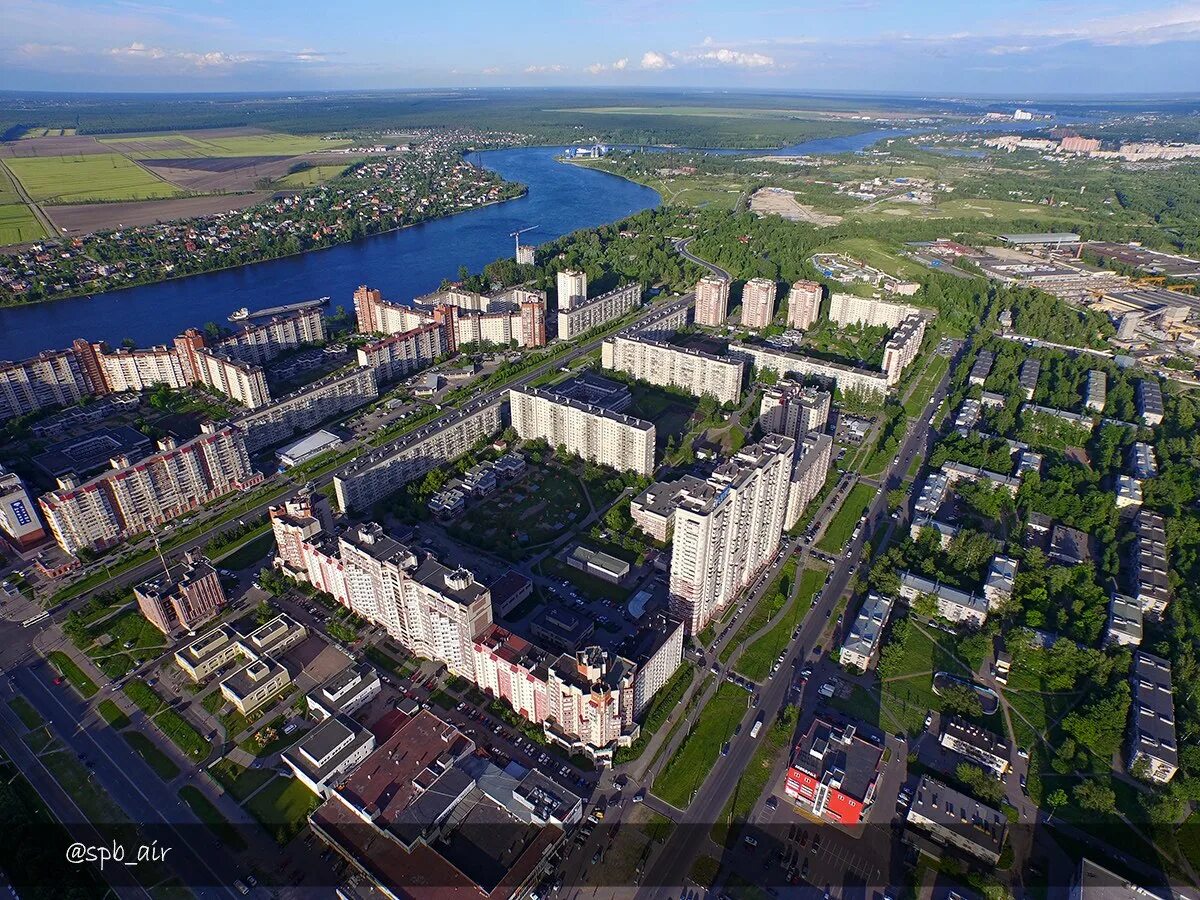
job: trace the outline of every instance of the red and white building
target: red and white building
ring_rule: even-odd
[[[853,825],[860,823],[874,800],[882,764],[883,749],[859,736],[853,724],[835,725],[819,717],[814,719],[807,733],[797,746],[786,776],[785,793],[795,804],[813,815],[838,824]]]

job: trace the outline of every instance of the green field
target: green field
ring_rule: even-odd
[[[246,849],[247,845],[237,829],[233,827],[212,802],[197,788],[191,785],[187,785],[179,790],[178,795],[192,810],[195,815],[206,825],[207,825],[224,845],[238,851]]]
[[[657,797],[682,810],[689,805],[696,790],[701,786],[719,757],[721,746],[732,737],[735,727],[745,713],[749,697],[744,689],[723,681],[716,693],[701,711],[692,729],[653,783],[651,790]]]
[[[214,561],[220,563],[221,567],[236,572],[249,567],[263,559],[275,547],[275,540],[273,532],[269,530],[269,526],[265,526],[268,530],[264,533],[252,538],[230,552],[225,556],[218,556]]]
[[[266,769],[250,769],[233,762],[227,758],[222,760],[208,769],[209,774],[223,786],[230,796],[239,802],[243,802],[272,779],[273,773]]]
[[[829,553],[839,553],[848,541],[859,519],[876,493],[876,488],[867,484],[859,483],[854,486],[830,522],[817,545],[820,550]]]
[[[345,140],[326,141],[317,136],[308,136],[274,133],[209,137],[179,133],[170,133],[145,136],[125,136],[105,138],[100,142],[135,159],[153,159],[252,156],[294,156],[317,151],[336,149],[348,146],[350,142]]]
[[[100,702],[98,706],[98,710],[104,721],[118,731],[127,727],[131,724],[130,720],[120,709],[114,701],[106,699]]]
[[[180,771],[173,761],[164,753],[145,735],[137,731],[124,732],[123,736],[130,745],[150,766],[162,780],[169,781],[178,776]]]
[[[842,238],[819,248],[818,253],[842,253],[873,267],[901,278],[910,279],[918,279],[928,271],[924,266],[917,262],[900,257],[898,253],[879,240],[871,238]],[[855,288],[866,288],[869,294],[871,286],[859,283],[843,285],[842,289]]]
[[[277,186],[300,187],[306,187],[322,183],[336,177],[342,173],[347,166],[335,165],[333,166],[315,166],[286,175],[275,182]]]
[[[791,641],[791,634],[811,607],[814,597],[824,582],[825,573],[824,569],[806,568],[801,574],[797,594],[794,600],[774,626],[750,645],[736,662],[735,671],[754,681],[761,682],[767,677],[779,654],[785,650]]]
[[[6,245],[30,242],[45,237],[46,232],[32,211],[23,203],[0,204],[0,245]]]
[[[308,815],[318,804],[318,798],[298,779],[277,776],[245,803],[246,808],[272,835],[281,846],[286,844],[301,830]]]
[[[760,600],[719,655],[721,662],[725,662],[755,634],[767,625],[785,607],[794,583],[798,561],[793,555],[782,566],[779,573],[765,592]],[[731,609],[737,605],[730,603]]]
[[[541,466],[530,466],[525,476],[482,502],[471,504],[462,519],[447,529],[453,536],[479,547],[515,559],[523,547],[539,545],[557,538],[587,516],[589,510],[583,487],[577,476],[561,464],[556,462]]]
[[[183,192],[122,155],[113,153],[74,156],[9,158],[6,162],[33,200],[54,203],[76,203],[98,201],[133,200],[175,197]]]
[[[27,700],[23,697],[18,695],[8,701],[10,708],[15,712],[27,729],[32,730],[41,727],[44,723],[42,718]]]

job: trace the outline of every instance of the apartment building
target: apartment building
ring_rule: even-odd
[[[652,475],[654,468],[655,428],[652,423],[574,400],[549,391],[535,388],[515,388],[508,391],[512,426],[523,440],[545,439],[552,447],[564,446],[570,453],[621,471],[634,471],[643,475]]]
[[[907,823],[926,831],[938,842],[956,847],[994,866],[998,862],[1007,834],[1007,818],[1000,811],[980,803],[973,798],[951,788],[927,775],[922,775],[917,785],[906,819]]]
[[[346,412],[377,398],[379,394],[375,370],[367,367],[359,367],[330,375],[235,420],[234,424],[243,432],[248,451],[252,453],[310,431],[332,417]]]
[[[939,739],[941,746],[957,753],[978,764],[997,778],[1002,778],[1011,766],[1011,746],[998,735],[986,729],[955,716],[943,716],[942,729]]]
[[[238,360],[221,351],[204,348],[194,352],[197,381],[212,388],[251,409],[256,409],[270,403],[271,397],[263,369],[259,365]]]
[[[231,356],[244,362],[264,365],[286,351],[309,345],[324,343],[326,336],[323,313],[318,306],[272,317],[262,322],[246,325],[231,336],[219,340],[221,349]]]
[[[714,327],[724,324],[728,312],[730,288],[730,280],[713,275],[706,275],[697,282],[695,289],[695,322],[699,325]]]
[[[955,624],[965,624],[972,627],[981,627],[986,621],[988,613],[988,604],[985,598],[972,592],[968,593],[906,571],[900,576],[900,595],[910,601],[914,600],[922,596],[929,596],[935,598],[938,615]]]
[[[983,385],[990,373],[995,361],[995,355],[992,351],[982,350],[977,356],[969,374],[968,380],[971,385]]]
[[[674,482],[656,483],[632,501],[631,512],[636,523],[655,538],[673,532],[670,580],[670,610],[683,621],[691,634],[697,634],[774,558],[779,548],[788,506],[795,442],[786,436],[768,435],[758,444],[747,446],[717,468],[706,480],[688,476]]]
[[[561,340],[572,340],[591,330],[631,312],[640,305],[643,289],[641,283],[632,283],[576,305],[567,310],[560,308],[557,313],[557,337]]]
[[[839,661],[844,666],[855,668],[865,672],[872,666],[881,641],[883,632],[894,604],[892,599],[878,594],[872,591],[868,594],[843,642],[840,652]]]
[[[1087,377],[1085,393],[1085,408],[1098,413],[1103,411],[1106,404],[1107,384],[1107,376],[1105,372],[1100,370],[1090,370]]]
[[[190,383],[185,374],[178,355],[172,348],[162,345],[144,349],[121,349],[105,353],[101,344],[93,346],[105,386],[105,392],[141,391],[150,389],[161,384],[177,390]]]
[[[1135,598],[1113,593],[1110,598],[1105,633],[1105,646],[1131,646],[1136,647],[1142,642],[1144,631],[1144,615],[1140,604]]]
[[[70,405],[93,393],[95,389],[75,350],[43,351],[36,356],[19,362],[0,364],[0,420],[26,414],[49,406]]]
[[[439,465],[462,455],[483,438],[495,436],[503,426],[502,402],[497,399],[481,399],[419,428],[393,443],[358,459],[354,464],[335,477],[334,482],[340,508],[345,511],[367,508]]]
[[[0,465],[0,531],[10,544],[20,552],[29,550],[46,539],[47,535],[38,514],[36,505],[19,475],[9,472]]]
[[[883,361],[883,368],[889,388],[898,384],[904,371],[918,356],[925,333],[925,319],[919,315],[913,315],[902,320],[885,345]]]
[[[988,603],[989,610],[993,610],[1003,605],[1012,595],[1015,585],[1015,579],[1018,569],[1018,560],[1002,555],[997,555],[991,560],[985,579],[983,590],[984,596]]]
[[[748,328],[760,329],[769,326],[774,318],[777,286],[773,280],[762,278],[754,278],[747,281],[743,286],[741,310],[741,326]]]
[[[356,350],[358,365],[373,370],[378,383],[385,383],[400,379],[411,373],[430,366],[441,357],[451,352],[450,345],[446,339],[446,330],[441,324],[430,323],[362,345]]]
[[[642,623],[631,644],[625,647],[625,652],[635,665],[633,701],[633,718],[638,719],[646,712],[655,696],[672,678],[682,662],[685,632],[684,624],[679,620],[661,612],[652,614]]]
[[[1041,366],[1040,360],[1034,357],[1028,357],[1020,366],[1018,376],[1020,388],[1027,401],[1032,401],[1036,392]]]
[[[790,531],[796,525],[809,503],[819,494],[827,479],[832,462],[833,441],[831,436],[811,431],[797,440],[783,529]]]
[[[173,566],[164,565],[164,571],[135,586],[134,595],[141,613],[152,624],[168,637],[187,631],[192,631],[216,617],[224,607],[226,598],[217,572],[208,560],[189,551],[183,560]]]
[[[1138,413],[1146,425],[1153,427],[1160,425],[1163,420],[1164,409],[1161,388],[1157,380],[1143,379],[1138,381],[1136,389],[1136,400]]]
[[[816,358],[765,346],[734,342],[729,345],[730,356],[745,356],[759,371],[769,369],[782,376],[794,375],[815,377],[833,385],[839,391],[860,393],[867,396],[880,397],[886,395],[889,385],[886,374],[879,371]]]
[[[230,492],[246,489],[262,482],[262,475],[252,472],[243,434],[237,428],[206,423],[200,436],[179,445],[170,436],[159,441],[160,451],[132,465],[122,465],[82,483],[69,476],[59,480],[60,487],[38,498],[46,522],[60,547],[72,556],[82,548],[103,549],[185,515],[207,503]]]
[[[585,273],[577,270],[565,269],[556,273],[557,309],[561,311],[575,309],[587,302],[587,277]]]
[[[895,329],[903,321],[912,316],[920,316],[920,310],[912,305],[895,303],[843,293],[833,293],[830,299],[829,320],[840,325],[886,326]]]
[[[740,401],[745,365],[742,360],[723,357],[642,336],[617,336],[603,341],[601,363],[603,367],[627,373],[638,379],[656,385],[677,387],[698,397],[708,395],[723,403],[736,403]]]
[[[807,732],[796,746],[785,778],[784,793],[798,806],[815,817],[847,826],[859,824],[874,801],[880,775],[883,768],[883,749],[861,737],[855,724],[836,724],[818,716],[811,723]]]
[[[816,282],[800,280],[796,282],[791,286],[788,298],[787,323],[788,327],[803,330],[807,330],[815,324],[819,317],[822,298],[822,286]]]
[[[1167,552],[1165,528],[1165,521],[1161,515],[1146,508],[1140,508],[1133,518],[1135,537],[1133,548],[1135,595],[1145,614],[1155,619],[1161,618],[1172,598],[1167,570]]]
[[[1130,712],[1130,736],[1127,756],[1129,772],[1144,771],[1144,776],[1159,784],[1167,784],[1178,770],[1178,749],[1175,724],[1171,668],[1169,661],[1138,650],[1135,654],[1131,671],[1132,701]]]
[[[759,421],[764,432],[784,435],[796,439],[811,432],[824,430],[828,422],[832,399],[830,393],[789,378],[783,378],[775,384],[764,387],[759,412]]]

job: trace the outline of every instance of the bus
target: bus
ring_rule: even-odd
[[[760,712],[755,721],[750,732],[750,737],[755,739],[759,735],[764,719],[764,714]]]

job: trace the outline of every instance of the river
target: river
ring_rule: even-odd
[[[386,297],[404,301],[435,289],[444,278],[454,278],[462,265],[475,272],[487,263],[513,253],[512,231],[536,225],[522,237],[529,243],[541,244],[579,229],[597,227],[659,204],[661,198],[652,189],[603,172],[555,161],[562,147],[535,147],[478,152],[467,158],[529,188],[521,198],[435,220],[398,231],[300,255],[98,295],[19,306],[0,307],[0,360],[19,360],[43,350],[65,348],[77,337],[117,344],[129,337],[141,347],[168,341],[189,326],[201,327],[211,320],[225,325],[228,314],[242,307],[255,309],[324,296],[332,297],[331,305],[351,306],[353,290],[361,283],[380,288]],[[907,129],[869,131],[764,151],[718,150],[706,152],[763,155],[833,154],[860,151],[881,140],[917,133]]]

